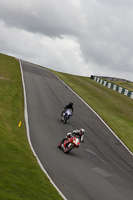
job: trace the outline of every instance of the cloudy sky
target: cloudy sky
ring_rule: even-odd
[[[88,76],[92,75],[110,76],[128,79],[128,80],[133,81],[133,0],[0,0],[0,53],[6,54],[50,68],[59,71],[77,75]]]

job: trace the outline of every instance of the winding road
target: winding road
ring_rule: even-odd
[[[90,108],[61,81],[50,71],[27,62],[21,61],[26,92],[30,138],[34,150],[45,169],[53,181],[65,197],[69,200],[133,200],[133,157],[116,137],[114,136],[110,130]],[[73,149],[68,155],[63,153],[60,149],[57,148],[59,142],[67,133],[79,128],[84,128],[86,131],[84,139],[86,143],[82,144],[79,149]],[[71,101],[74,103],[74,113],[70,120],[65,125],[61,121],[60,114],[66,104]]]

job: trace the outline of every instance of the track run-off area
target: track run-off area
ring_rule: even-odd
[[[39,163],[42,168],[46,172],[52,183],[60,193],[64,199],[71,200],[133,200],[133,156],[105,124],[76,94],[55,75],[49,70],[24,61],[20,61],[23,83],[25,94],[25,118],[27,125],[28,138],[32,149],[36,156]],[[79,149],[73,149],[69,154],[65,154],[58,148],[58,144],[61,139],[65,137],[67,133],[79,128],[84,128],[86,132],[84,138],[85,143],[80,145]],[[74,114],[66,124],[61,123],[61,113],[65,105],[72,101],[74,104]]]

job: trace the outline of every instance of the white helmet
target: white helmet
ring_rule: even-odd
[[[72,134],[71,133],[67,133],[67,138],[71,138]]]
[[[79,134],[80,135],[84,135],[85,131],[83,128],[81,128]]]

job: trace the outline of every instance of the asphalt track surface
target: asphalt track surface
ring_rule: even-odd
[[[47,172],[55,184],[68,200],[133,200],[133,157],[127,150],[105,125],[84,102],[79,99],[76,95],[51,72],[47,69],[41,68],[27,62],[21,61],[26,91],[30,137],[33,147],[39,159]],[[73,149],[68,155],[63,153],[64,152],[57,148],[59,142],[67,133],[79,128],[83,128],[86,130],[85,139],[84,137],[85,143],[81,145],[79,149]],[[74,113],[70,120],[65,125],[61,121],[60,114],[66,104],[71,101],[74,102]]]

